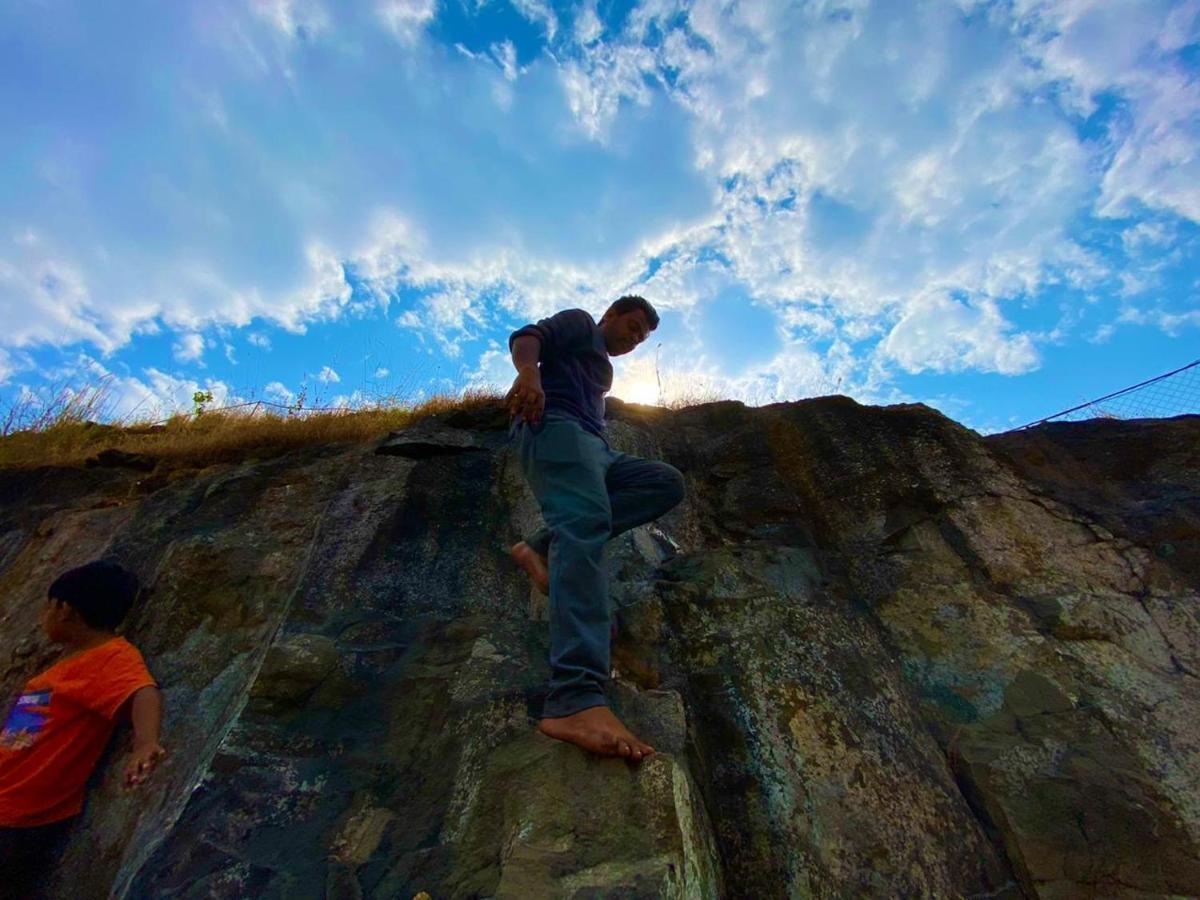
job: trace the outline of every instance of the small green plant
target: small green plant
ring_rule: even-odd
[[[201,417],[206,410],[206,404],[213,402],[213,393],[209,390],[198,390],[193,393],[194,413],[197,417]]]
[[[304,382],[301,386],[293,404],[289,406],[287,413],[288,416],[298,415],[304,408],[307,397],[308,387]]]

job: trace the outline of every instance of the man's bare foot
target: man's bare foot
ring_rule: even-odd
[[[637,739],[606,706],[595,706],[565,717],[541,719],[538,726],[540,732],[552,738],[574,744],[599,755],[621,757],[634,762],[640,762],[655,752],[651,746]]]
[[[547,560],[530,547],[526,542],[522,541],[513,545],[510,549],[510,554],[516,563],[527,573],[531,580],[540,592],[545,595],[549,595],[549,576]]]

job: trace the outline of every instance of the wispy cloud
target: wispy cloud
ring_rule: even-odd
[[[201,362],[206,345],[204,337],[197,333],[185,334],[174,343],[172,349],[174,357],[178,362],[185,363],[192,362],[197,363]]]
[[[279,381],[272,381],[267,384],[263,390],[263,394],[266,399],[276,403],[290,406],[294,404],[296,399],[296,394]]]
[[[547,40],[553,42],[558,31],[558,18],[550,5],[542,0],[512,0],[512,4],[519,13],[531,22],[539,25],[544,29]]]
[[[422,32],[434,17],[437,7],[436,0],[383,0],[377,8],[380,19],[396,38],[405,44],[413,45],[420,37]]]

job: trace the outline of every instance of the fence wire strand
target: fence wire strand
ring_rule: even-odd
[[[1072,421],[1099,418],[1122,419],[1165,418],[1180,415],[1200,413],[1200,358],[1187,365],[1139,383],[1028,423],[1013,430],[1022,430],[1049,422]]]

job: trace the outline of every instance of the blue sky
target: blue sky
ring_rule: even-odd
[[[304,397],[309,404],[352,404],[510,382],[505,340],[512,328],[565,307],[599,313],[621,293],[642,293],[662,312],[662,326],[636,354],[616,360],[615,395],[643,402],[732,396],[755,404],[841,392],[867,403],[926,402],[980,431],[1002,430],[1179,366],[1200,354],[1200,0],[1003,0],[739,2],[480,0],[207,0],[191,3],[0,0],[0,406],[75,385],[107,383],[113,417],[154,418],[189,405],[194,389],[211,389],[219,402]]]

